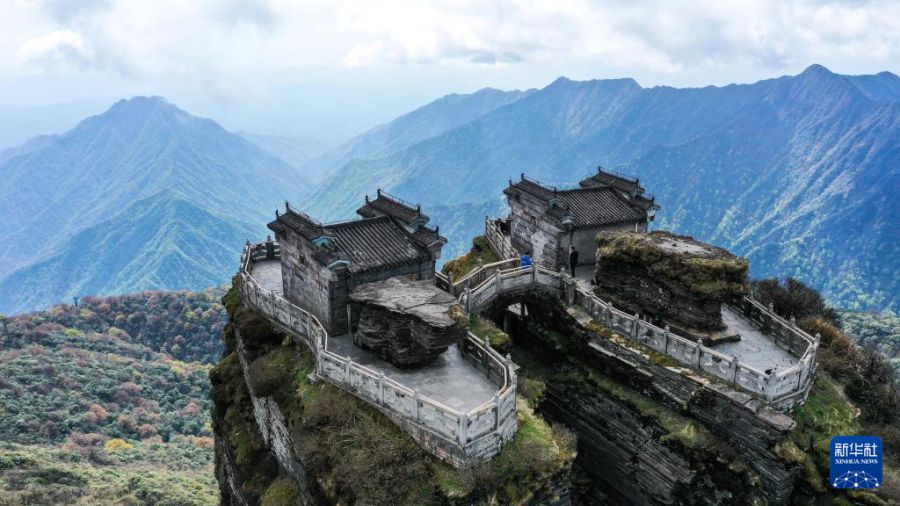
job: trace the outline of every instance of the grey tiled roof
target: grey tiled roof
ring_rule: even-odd
[[[411,205],[397,198],[391,196],[380,190],[374,200],[369,200],[368,195],[366,198],[366,203],[356,211],[360,216],[367,217],[372,217],[385,214],[391,216],[408,224],[418,219],[422,219],[426,222],[429,221],[429,217],[421,213],[420,207]]]
[[[608,172],[598,169],[597,173],[581,181],[580,184],[583,187],[598,187],[603,186],[616,188],[630,194],[641,194],[645,191],[637,178],[631,179],[622,175]]]
[[[309,241],[322,237],[328,238],[324,245],[317,247],[314,258],[325,266],[329,266],[338,261],[347,261],[349,272],[354,273],[423,261],[431,257],[426,247],[437,241],[447,242],[435,230],[420,226],[414,234],[410,234],[404,227],[388,216],[377,216],[323,225],[307,215],[288,209],[267,226],[275,232],[282,232],[287,229],[291,229]]]
[[[564,203],[568,214],[574,215],[574,227],[580,227],[638,221],[646,219],[646,211],[624,198],[615,191],[607,187],[598,187],[559,191],[557,195]]]
[[[432,229],[421,225],[412,235],[414,239],[424,246],[427,247],[437,242],[441,242],[443,244],[447,244],[447,239],[440,235],[437,229]]]
[[[524,177],[519,181],[511,183],[503,192],[514,199],[522,193],[527,193],[545,202],[547,206],[547,215],[561,221],[567,218],[577,228],[623,223],[647,220],[647,210],[657,207],[652,200],[639,195],[632,198],[613,185],[599,185],[591,186],[582,184],[581,188],[565,190],[558,190]]]
[[[322,224],[305,214],[289,209],[287,211],[277,216],[276,219],[268,224],[267,227],[277,233],[282,232],[287,228],[292,229],[304,237],[310,240],[323,235]]]
[[[554,192],[554,188],[545,186],[538,182],[527,178],[523,175],[521,180],[514,183],[510,180],[510,186],[504,190],[504,193],[510,196],[516,196],[520,190],[531,194],[543,200],[550,200],[553,196]]]
[[[349,261],[348,269],[353,273],[426,260],[430,257],[429,253],[416,243],[408,233],[386,216],[349,221],[324,227],[326,234],[335,238],[331,243],[319,249],[315,256],[317,260],[327,266],[338,260]]]

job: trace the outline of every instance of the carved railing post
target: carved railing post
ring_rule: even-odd
[[[468,418],[468,414],[465,413],[459,416],[459,430],[458,428],[459,443],[461,446],[465,446],[467,439]]]
[[[738,360],[736,356],[732,355],[732,359],[729,365],[729,375],[731,383],[736,385],[737,383]]]
[[[533,263],[532,262],[531,267],[532,283],[536,285],[537,281],[538,269],[537,264]]]
[[[771,402],[774,400],[777,383],[777,367],[773,367],[770,371],[766,381],[766,395],[767,401]]]
[[[419,417],[420,413],[419,406],[419,395],[417,391],[413,391],[412,399],[413,405],[413,418],[414,422],[419,423]]]
[[[344,379],[345,383],[349,386],[351,385],[351,379],[350,372],[352,361],[351,357],[347,356],[346,358],[344,374]]]
[[[494,277],[495,291],[498,296],[501,292],[502,286],[502,280],[499,267],[496,267],[494,273]]]
[[[378,403],[383,406],[385,405],[384,396],[384,392],[385,374],[383,370],[380,373],[378,381]]]
[[[640,316],[638,312],[635,312],[633,318],[632,334],[632,338],[637,341],[638,340],[639,326]]]
[[[494,430],[498,430],[501,416],[500,409],[500,399],[499,394],[495,392],[493,397],[494,409],[495,418],[494,416]]]
[[[668,348],[670,336],[670,327],[669,325],[665,325],[664,332],[664,338],[663,355],[668,355]]]
[[[701,370],[701,360],[702,346],[700,342],[696,342],[694,345],[694,350],[692,364],[695,369]]]
[[[471,314],[471,291],[470,289],[467,285],[464,292],[465,294],[465,306],[467,314]]]

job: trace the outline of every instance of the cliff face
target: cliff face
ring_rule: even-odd
[[[507,327],[515,344],[510,348],[515,362],[522,365],[520,376],[542,385],[537,411],[554,423],[563,424],[576,434],[578,453],[575,469],[589,483],[577,495],[578,503],[595,504],[606,502],[647,504],[752,504],[756,502],[785,503],[793,490],[794,474],[774,453],[774,446],[788,435],[794,424],[790,417],[747,403],[748,397],[715,390],[668,368],[666,358],[626,347],[606,329],[593,324],[591,330],[582,328],[554,301],[539,295],[527,299],[528,318],[506,315]]]

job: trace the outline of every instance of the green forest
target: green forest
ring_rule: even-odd
[[[86,297],[75,304],[60,304],[46,311],[8,317],[0,315],[0,504],[132,504],[187,505],[217,504],[218,492],[213,470],[213,442],[210,421],[210,367],[222,357],[222,334],[228,317],[220,301],[224,290],[211,289],[200,292],[147,292],[111,297]],[[896,316],[841,311],[834,317],[857,342],[886,356],[897,366],[900,341]],[[757,295],[792,313],[798,291],[769,279],[755,284]]]
[[[221,357],[221,333],[225,319],[220,289],[201,292],[148,292],[108,298],[87,297],[76,305],[58,305],[47,311],[12,317],[0,322],[0,504],[139,504],[178,505],[217,504],[218,494],[213,471],[213,442],[209,416],[209,363]]]

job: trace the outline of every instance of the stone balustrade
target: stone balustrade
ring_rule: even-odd
[[[417,441],[437,456],[457,467],[488,459],[497,453],[504,442],[512,438],[517,428],[516,407],[516,376],[509,358],[503,357],[470,332],[459,347],[467,359],[483,371],[499,387],[493,399],[467,412],[461,412],[417,392],[375,370],[354,362],[350,357],[341,356],[328,350],[328,334],[316,317],[272,291],[262,287],[252,276],[252,264],[260,260],[278,258],[277,244],[273,255],[271,244],[267,250],[266,243],[252,245],[247,243],[242,254],[240,271],[242,300],[268,317],[276,326],[290,335],[296,344],[303,344],[314,353],[316,360],[316,376],[327,381],[378,408],[411,434]]]
[[[450,293],[461,292],[460,301],[471,314],[485,310],[496,297],[516,291],[539,289],[559,295],[569,306],[576,305],[585,310],[589,316],[618,333],[673,359],[688,368],[709,374],[765,400],[776,407],[790,407],[806,399],[816,367],[816,353],[819,342],[818,336],[812,337],[797,327],[794,322],[788,322],[755,300],[745,297],[735,309],[762,329],[767,338],[799,360],[796,364],[782,371],[775,369],[763,371],[741,362],[736,357],[723,354],[698,342],[684,338],[644,320],[637,314],[631,315],[619,310],[578,285],[574,279],[564,272],[555,272],[538,265],[500,269],[503,261],[477,269],[449,288]],[[470,279],[482,281],[473,287],[463,283]]]
[[[513,247],[511,241],[510,236],[503,233],[496,221],[487,216],[485,218],[485,236],[493,251],[497,253],[500,258],[517,258],[518,254]]]

